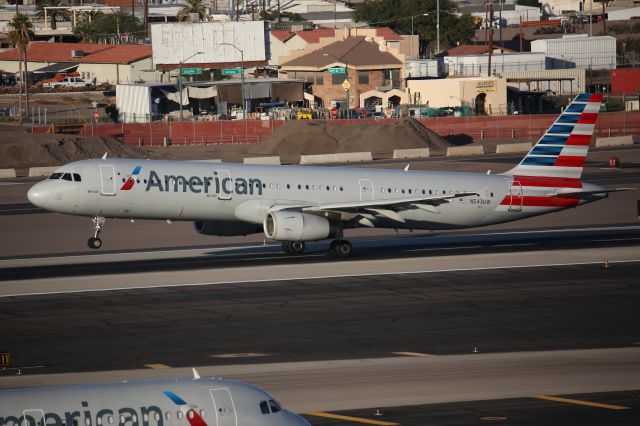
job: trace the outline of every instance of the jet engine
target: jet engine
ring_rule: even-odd
[[[310,214],[287,210],[268,212],[264,220],[264,224],[263,228],[266,236],[271,239],[283,241],[313,241],[337,237],[338,231],[337,226],[326,218]]]
[[[223,236],[242,236],[255,233],[258,233],[262,231],[261,225],[237,221],[194,221],[194,227],[197,232],[204,235]]]

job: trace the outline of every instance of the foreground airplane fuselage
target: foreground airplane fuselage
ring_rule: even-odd
[[[209,235],[243,235],[264,231],[268,238],[281,241],[287,253],[300,253],[304,248],[304,241],[338,238],[331,247],[340,255],[349,255],[350,249],[341,238],[343,229],[357,227],[399,228],[433,230],[477,227],[516,220],[575,206],[605,197],[607,190],[579,181],[602,98],[598,95],[583,94],[577,97],[517,167],[504,174],[488,174],[359,168],[250,165],[198,162],[121,159],[106,158],[74,162],[61,167],[47,180],[35,185],[27,194],[32,203],[51,211],[94,217],[96,232],[89,245],[95,248],[100,246],[101,217],[112,217],[194,221],[198,232]]]
[[[0,390],[0,426],[241,426],[309,426],[308,422],[302,417],[281,408],[271,395],[262,389],[247,383],[212,378],[197,378],[143,382],[124,382],[94,385],[77,385]]]

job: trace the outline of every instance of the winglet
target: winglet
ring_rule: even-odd
[[[193,375],[194,380],[200,379],[201,377],[195,368],[192,368]]]
[[[102,157],[100,158],[105,159],[107,158],[107,153],[106,151]]]

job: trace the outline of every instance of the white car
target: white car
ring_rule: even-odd
[[[43,84],[43,87],[50,87],[54,88],[63,87],[84,87],[88,88],[92,86],[92,84],[78,77],[65,77],[63,80],[55,82],[48,82]]]

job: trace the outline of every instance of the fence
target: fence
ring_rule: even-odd
[[[180,122],[164,122],[120,124],[93,123],[85,126],[81,133],[82,136],[116,137],[131,145],[144,146],[163,146],[167,140],[174,145],[209,144],[256,144],[262,141],[288,121],[282,120],[234,120],[211,122],[202,121]],[[417,120],[440,136],[455,136],[459,142],[488,139],[500,139],[529,140],[539,138],[553,122],[557,118],[557,114],[537,115],[443,117],[423,118]],[[604,137],[630,135],[640,135],[640,111],[628,112],[618,112],[600,113],[596,126],[595,137]],[[326,121],[337,124],[345,124],[360,123],[370,125],[379,125],[396,122],[401,119],[369,119],[333,120]],[[46,132],[48,127],[34,127],[33,132]]]

